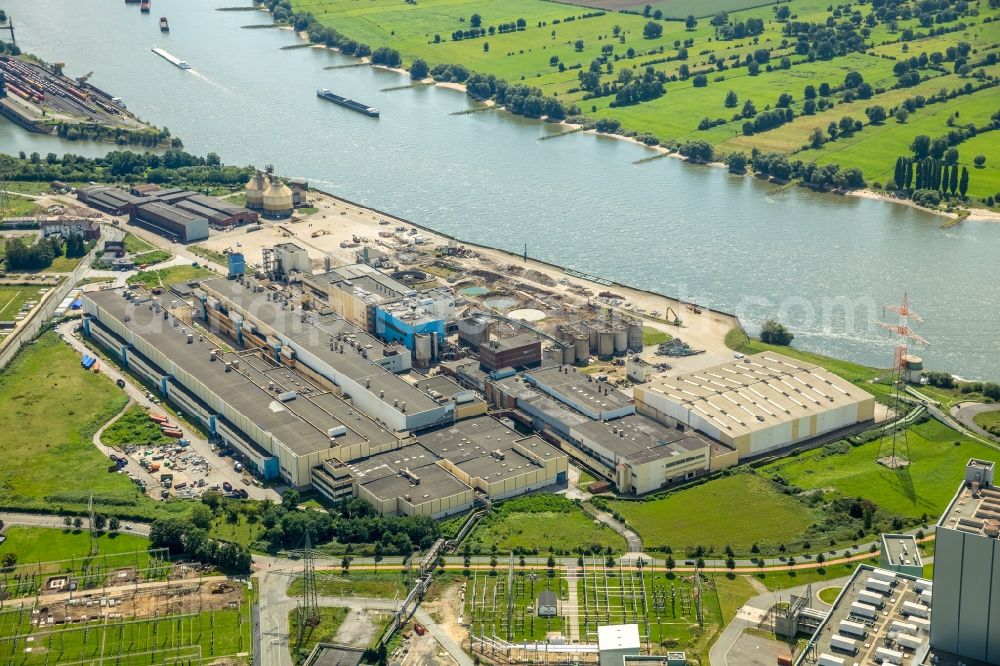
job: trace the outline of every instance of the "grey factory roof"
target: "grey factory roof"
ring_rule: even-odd
[[[138,214],[147,213],[151,213],[156,214],[174,223],[184,227],[200,222],[207,221],[207,218],[158,201],[140,204],[137,208]]]
[[[986,535],[988,531],[995,536],[1000,528],[1000,488],[989,486],[980,488],[963,481],[955,497],[938,522],[938,527],[944,527],[972,534]],[[972,460],[968,466],[983,465],[993,466],[991,462]]]
[[[333,314],[322,315],[312,312],[292,311],[290,305],[285,309],[282,301],[268,300],[268,294],[272,298],[277,294],[267,290],[255,292],[238,281],[219,278],[202,281],[202,287],[210,294],[218,294],[252,315],[256,319],[307,349],[320,360],[344,375],[359,383],[368,384],[367,389],[389,404],[406,402],[407,411],[416,412],[437,408],[439,404],[424,393],[375,363],[398,349],[387,345]]]
[[[579,371],[573,366],[552,365],[541,369],[527,371],[524,376],[545,387],[558,397],[565,397],[568,402],[577,402],[602,412],[615,410],[632,404],[632,400],[628,396],[607,383],[597,381],[595,377]]]
[[[436,375],[431,377],[417,380],[414,384],[415,388],[425,392],[434,391],[440,394],[445,399],[449,399],[461,393],[465,393],[471,390],[463,387],[444,375]]]
[[[417,443],[403,448],[375,455],[360,461],[348,462],[347,466],[356,482],[377,497],[384,499],[411,495],[414,504],[454,495],[466,491],[469,487],[436,463],[439,457]],[[419,484],[414,482],[419,478]]]
[[[519,451],[515,445],[529,451],[541,460],[552,460],[566,455],[535,435],[525,436],[490,416],[482,416],[457,422],[453,425],[419,435],[418,440],[423,447],[442,458],[446,458],[469,474],[493,482],[522,474],[536,464],[533,460]],[[502,460],[492,455],[498,450],[503,456]]]
[[[219,198],[206,195],[197,194],[188,198],[187,201],[209,209],[214,210],[229,216],[249,210],[247,208],[236,205]]]
[[[223,354],[219,360],[210,361],[213,344],[195,334],[190,344],[182,330],[189,329],[183,322],[173,325],[176,320],[164,321],[149,310],[151,301],[137,302],[141,297],[130,300],[124,299],[121,289],[87,293],[86,297],[165,355],[175,364],[261,428],[271,433],[296,455],[305,455],[331,448],[328,430],[344,424],[348,432],[334,440],[333,445],[341,446],[368,441],[379,443],[395,441],[396,437],[331,394],[317,387],[302,375],[288,368],[275,366],[271,361],[251,352]],[[288,391],[296,391],[294,399],[283,402],[276,397]]]
[[[897,534],[882,534],[883,547],[888,558],[894,565],[900,565],[904,564],[912,566],[922,566],[922,562],[918,548],[916,539],[913,535]]]
[[[871,395],[847,381],[816,365],[771,352],[762,352],[742,359],[655,381],[643,387],[647,394],[658,394],[697,413],[734,437],[771,427],[794,418],[817,415],[826,411],[872,399]]]
[[[707,458],[711,444],[710,440],[689,428],[683,431],[665,426],[646,416],[634,414],[607,422],[588,420],[574,427],[575,431],[600,444],[618,456],[634,464],[643,464],[659,460],[669,461],[671,458],[684,456],[697,451],[704,451]]]
[[[490,340],[487,344],[490,348],[496,351],[503,351],[520,348],[533,343],[541,343],[540,339],[534,333],[524,332],[508,337]]]
[[[226,214],[218,211],[198,204],[190,200],[184,200],[173,204],[178,208],[204,217],[210,221],[217,222],[223,222],[230,217]]]
[[[923,606],[917,588],[926,585],[920,579],[900,573],[888,574],[895,579],[895,585],[888,594],[866,589],[867,581],[878,569],[864,563],[858,567],[836,600],[825,621],[820,624],[811,640],[816,646],[814,654],[818,656],[824,654],[843,659],[845,663],[875,663],[874,658],[878,647],[905,653],[905,663],[910,663],[914,649],[892,644],[900,633],[912,636],[926,645],[929,641],[929,631],[919,619],[915,622],[903,610],[906,603]],[[851,609],[854,603],[865,603],[864,597],[873,593],[884,606],[876,612],[874,619],[857,614]],[[853,656],[832,646],[832,637],[838,635],[855,641],[859,653]],[[840,629],[842,620],[863,625],[868,636],[864,639]],[[795,664],[801,664],[810,650],[803,650]]]

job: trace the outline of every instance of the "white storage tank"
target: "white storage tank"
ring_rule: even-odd
[[[830,637],[830,643],[832,648],[854,655],[858,652],[857,644],[855,639],[848,638],[840,635],[835,634]]]
[[[429,367],[432,357],[432,349],[431,336],[427,334],[418,334],[414,336],[414,364],[421,368],[425,367]]]
[[[850,609],[851,613],[858,616],[867,618],[872,620],[878,617],[878,609],[868,604],[857,602],[852,602]]]
[[[897,665],[898,666],[903,664],[904,655],[900,652],[882,647],[876,648],[876,657],[880,659],[884,663]]]
[[[863,639],[867,637],[868,633],[866,626],[860,623],[849,621],[851,620],[842,620],[839,624],[839,629],[842,634],[848,634]]]

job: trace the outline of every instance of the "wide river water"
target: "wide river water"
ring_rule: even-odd
[[[299,43],[289,30],[240,28],[245,25],[271,23],[263,12],[214,11],[242,0],[154,0],[151,15],[119,0],[7,0],[6,9],[14,18],[19,46],[47,60],[65,62],[72,77],[94,70],[92,83],[122,98],[137,115],[182,137],[187,150],[200,154],[216,151],[227,164],[274,164],[278,173],[306,177],[318,187],[464,239],[529,254],[540,259],[736,313],[752,332],[769,316],[785,321],[796,334],[796,346],[885,367],[890,364],[893,341],[873,323],[883,316],[883,304],[898,302],[907,289],[914,308],[927,319],[918,329],[933,344],[918,351],[930,368],[948,370],[969,378],[1000,378],[1000,224],[971,222],[943,231],[944,219],[903,206],[855,197],[816,194],[798,188],[771,194],[768,184],[668,158],[633,164],[653,152],[628,142],[581,133],[539,142],[561,128],[496,112],[450,115],[476,105],[459,92],[436,87],[383,91],[407,83],[406,76],[367,67],[324,68],[354,62],[341,55],[313,48],[281,49]],[[0,149],[99,155],[110,149],[106,144],[75,143],[29,134],[0,118]],[[371,119],[316,99],[315,88],[325,87],[380,108],[381,119]],[[179,70],[149,51],[156,44],[193,65],[190,71]],[[161,35],[156,19],[166,13],[172,32]]]

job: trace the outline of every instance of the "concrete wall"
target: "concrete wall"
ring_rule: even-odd
[[[1000,540],[938,526],[936,530],[936,539],[931,636],[931,647],[989,663],[1000,663]]]

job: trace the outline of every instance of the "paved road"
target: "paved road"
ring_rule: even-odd
[[[6,525],[14,525],[65,529],[64,517],[56,515],[1,512],[0,519]],[[122,532],[130,532],[139,535],[149,537],[149,525],[145,523],[129,521],[123,521]],[[125,530],[124,525],[132,525],[132,530]]]
[[[1000,405],[996,404],[978,403],[960,403],[950,409],[950,414],[964,426],[981,436],[994,441],[1000,441],[1000,437],[993,435],[974,422],[975,415],[992,411],[1000,411]]]

